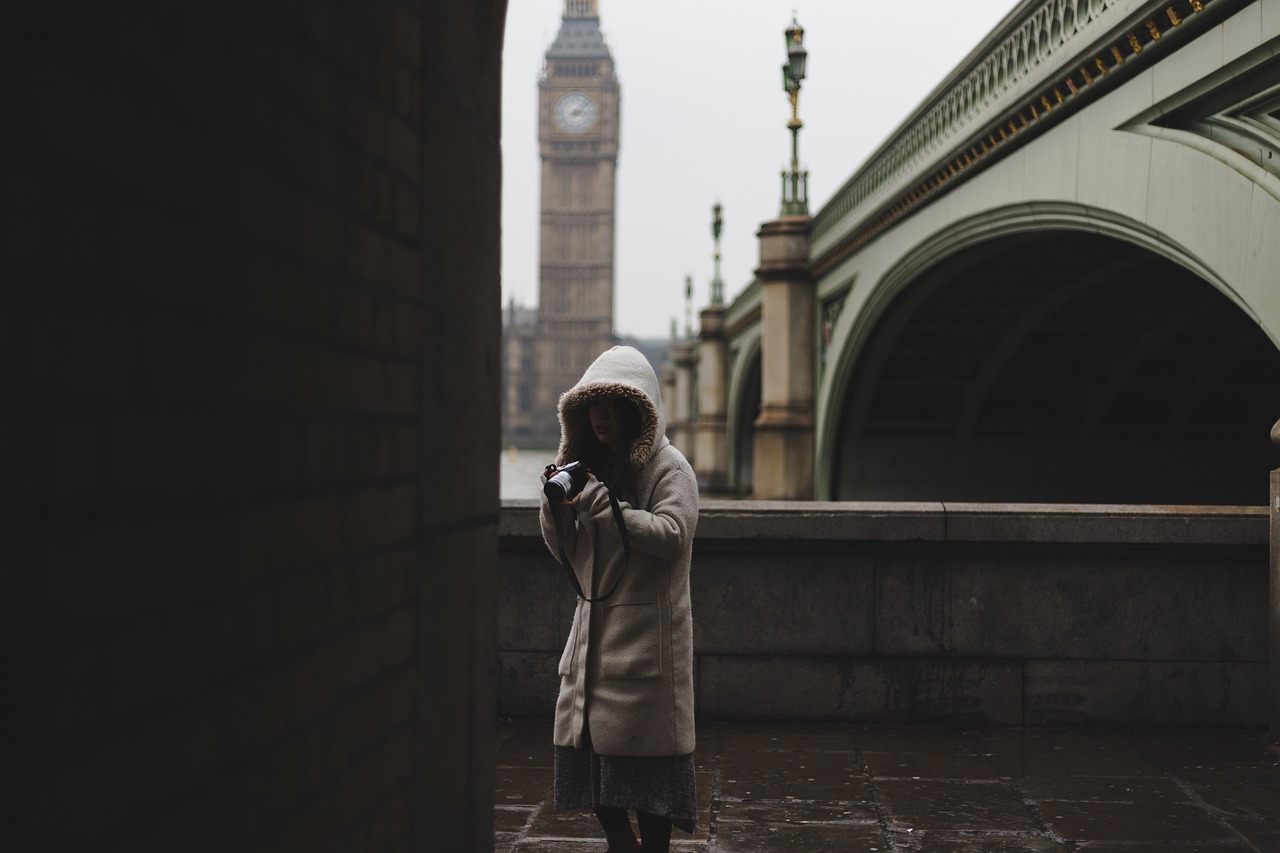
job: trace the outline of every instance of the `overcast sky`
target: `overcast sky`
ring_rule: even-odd
[[[722,271],[727,303],[749,283],[758,259],[757,228],[780,213],[780,174],[790,160],[789,104],[781,84],[785,31],[794,10],[804,30],[809,65],[800,96],[800,160],[810,174],[810,209],[814,214],[906,117],[1016,4],[1016,0],[807,0],[600,0],[601,27],[613,56],[621,90],[621,145],[617,175],[615,332],[640,337],[668,337],[673,317],[684,331],[684,278],[693,275],[695,312],[707,304],[714,267],[710,208],[718,200],[723,204]],[[559,29],[564,0],[509,0],[504,57],[503,128],[503,298],[532,308],[538,301],[539,165],[537,146],[537,83],[545,52]]]

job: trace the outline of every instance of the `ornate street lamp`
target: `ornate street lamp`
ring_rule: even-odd
[[[712,231],[714,242],[714,254],[715,270],[713,279],[711,283],[711,306],[723,306],[723,283],[721,277],[721,261],[720,240],[723,224],[722,215],[722,206],[718,200],[713,206],[713,214]]]
[[[685,284],[685,340],[692,340],[693,336],[693,327],[692,323],[693,309],[693,277],[690,275],[686,275]]]
[[[801,172],[799,168],[798,149],[798,132],[803,125],[798,116],[798,99],[802,81],[806,74],[807,52],[803,46],[804,30],[799,24],[793,11],[793,22],[785,31],[788,61],[782,65],[784,91],[789,95],[792,112],[788,126],[792,135],[792,155],[790,172],[783,172],[782,203],[782,216],[807,216],[807,171]]]

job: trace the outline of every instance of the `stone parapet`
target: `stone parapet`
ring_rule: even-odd
[[[867,543],[900,541],[1042,545],[1063,544],[1114,546],[1176,546],[1268,548],[1267,510],[1255,507],[1034,504],[991,504],[924,502],[815,502],[718,500],[702,502],[695,548],[744,547],[746,539],[758,546],[779,539],[807,549],[829,542],[858,541]],[[536,500],[504,500],[499,529],[504,551],[536,538],[536,548],[542,548]]]
[[[1268,661],[1268,520],[1266,508],[704,501],[697,534],[693,580],[697,700],[702,719],[733,720],[777,719],[1049,725],[1089,723],[1211,723],[1260,725],[1266,721]],[[554,669],[572,617],[573,594],[540,539],[535,501],[504,503],[500,526],[500,705],[505,715],[549,715],[557,682]]]

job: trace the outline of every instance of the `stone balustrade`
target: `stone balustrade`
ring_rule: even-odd
[[[1174,49],[1241,5],[1235,0],[1046,0],[1040,3],[1021,3],[925,100],[857,170],[812,219],[812,253],[816,275],[884,229],[928,203],[988,163],[1007,153],[1029,136],[1064,117],[1107,88]]]
[[[697,534],[693,580],[697,705],[701,718],[711,720],[821,720],[1039,725],[1107,723],[1265,724],[1268,711],[1268,516],[1266,508],[704,501]],[[499,639],[499,711],[506,716],[549,716],[557,687],[556,664],[572,619],[573,592],[540,539],[536,502],[505,502],[500,522]]]

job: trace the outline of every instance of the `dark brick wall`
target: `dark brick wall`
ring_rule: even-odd
[[[0,850],[481,850],[491,846],[493,622],[499,387],[499,77],[505,0],[383,0],[371,3],[243,0],[221,4],[10,3],[0,9],[0,606],[4,804]]]

